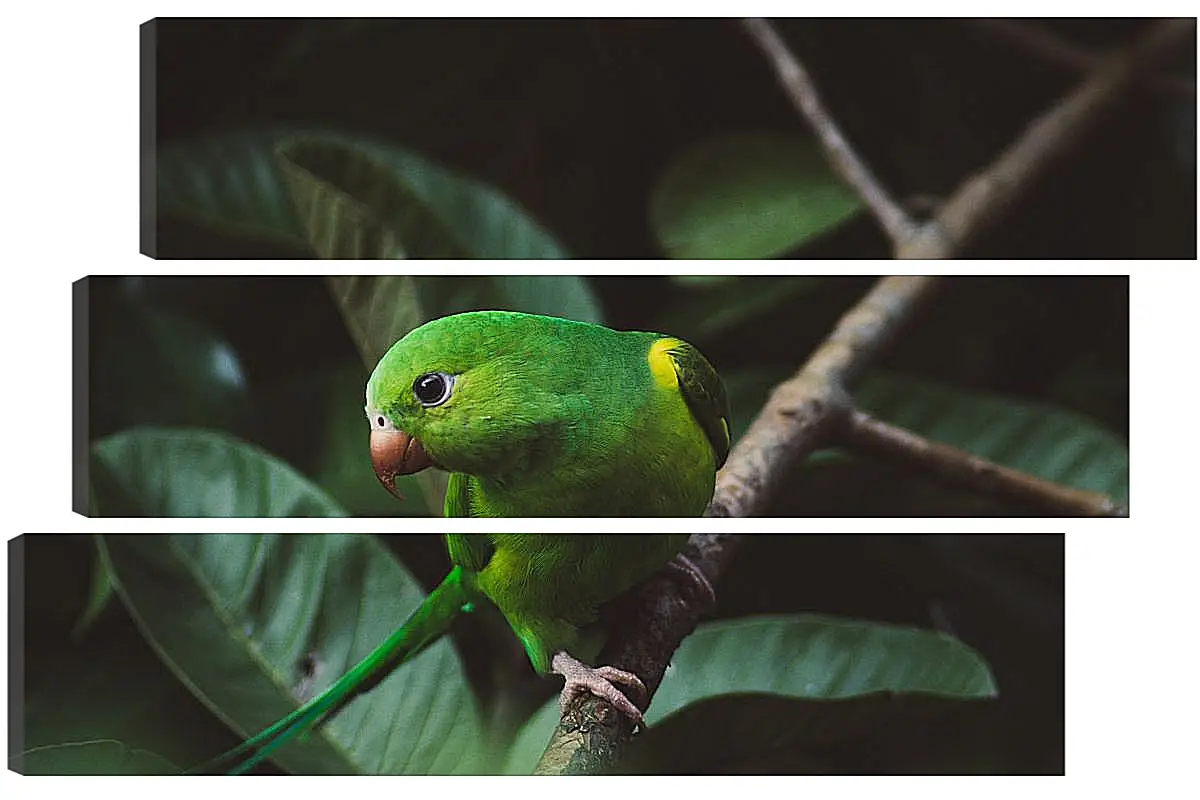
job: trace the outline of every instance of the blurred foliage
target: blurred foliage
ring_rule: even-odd
[[[121,599],[153,646],[210,709],[235,729],[249,735],[288,713],[369,655],[423,599],[422,588],[375,537],[363,535],[163,535],[108,535],[99,540],[105,562],[114,574]],[[314,735],[279,753],[277,763],[294,772],[340,774],[373,773],[448,774],[478,772],[487,740],[458,656],[447,640],[437,643],[371,694],[371,702],[352,705]],[[164,602],[163,588],[170,587],[170,602]]]
[[[22,774],[33,775],[181,775],[181,770],[155,754],[144,750],[130,750],[117,740],[99,740],[35,748],[10,759],[10,768]]]
[[[419,323],[450,313],[484,307],[545,313],[680,336],[701,348],[727,382],[735,438],[745,431],[774,385],[791,374],[870,284],[872,278],[797,276],[596,277],[517,276],[355,277],[89,278],[91,512],[111,516],[377,516],[440,513],[445,476],[434,469],[400,480],[407,502],[397,502],[378,485],[369,464],[361,402],[369,369],[394,341]],[[947,278],[934,298],[857,388],[858,401],[880,417],[951,445],[1056,482],[1110,494],[1119,502],[1128,502],[1128,278]],[[767,511],[774,516],[1023,515],[1029,510],[947,489],[925,476],[835,451],[813,457]]]
[[[276,130],[226,134],[165,148],[143,167],[156,170],[156,195],[160,214],[184,216],[209,227],[290,249],[286,256],[296,257],[306,245],[323,258],[455,257],[504,258],[562,258],[566,255],[547,234],[494,189],[450,172],[414,154],[364,138],[325,133]]]
[[[742,133],[707,140],[680,156],[667,171],[651,199],[650,224],[664,252],[674,258],[768,258],[782,254],[831,229],[858,212],[862,202],[831,170],[816,140],[808,137]]]
[[[155,77],[156,142],[142,169],[156,171],[156,207],[145,209],[155,238],[144,247],[161,257],[421,257],[556,258],[883,257],[890,252],[886,238],[829,169],[765,60],[732,20],[473,19],[167,19],[148,23],[145,54]],[[1079,84],[1078,71],[1034,56],[972,20],[791,19],[778,21],[780,31],[807,66],[844,133],[893,194],[920,212],[994,158],[1034,118]],[[1194,258],[1196,253],[1195,98],[1142,88],[1043,176],[1002,223],[972,244],[964,256],[1003,258]],[[1085,47],[1103,50],[1128,44],[1148,22],[1135,19],[1065,19],[1030,22]],[[1195,81],[1195,48],[1182,48],[1161,68]]]
[[[977,773],[1061,773],[1063,769],[1063,537],[1059,535],[961,536],[804,535],[753,536],[722,582],[717,619],[703,624],[679,649],[649,712],[650,729],[636,738],[617,770],[638,773],[962,772]],[[30,534],[9,543],[22,629],[24,690],[12,711],[22,723],[9,745],[10,766],[20,771],[59,774],[164,774],[195,768],[328,685],[388,634],[448,569],[444,546],[436,535],[108,534],[96,537]],[[457,624],[452,636],[416,658],[317,732],[284,748],[258,772],[320,774],[527,773],[543,747],[557,713],[556,682],[538,678],[498,613],[483,607]],[[95,590],[89,577],[99,563],[115,588],[84,628],[76,623]]]

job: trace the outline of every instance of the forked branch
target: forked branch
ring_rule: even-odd
[[[1195,19],[1165,19],[1153,23],[1131,46],[1109,56],[1093,59],[1094,65],[1083,83],[1035,120],[989,165],[963,181],[955,192],[923,223],[914,223],[891,197],[843,134],[821,101],[811,76],[768,21],[760,19],[743,20],[743,27],[770,61],[783,88],[816,134],[832,166],[861,197],[890,239],[896,258],[948,258],[957,255],[970,242],[1004,215],[1044,171],[1123,99],[1130,88],[1149,67],[1195,33]]]
[[[737,442],[720,474],[706,517],[748,516],[760,513],[780,485],[809,452],[834,443],[899,461],[974,490],[1021,502],[1051,514],[1119,515],[1125,512],[1107,497],[1052,484],[923,438],[873,418],[854,407],[850,392],[856,379],[934,289],[935,279],[927,277],[884,277],[841,321],[794,376],[777,387],[745,435]],[[952,257],[987,225],[995,222],[1042,170],[1119,100],[1141,70],[1194,31],[1194,20],[1167,20],[1156,23],[1127,50],[1098,61],[1081,86],[1032,123],[991,165],[968,179],[925,223],[916,224],[883,186],[839,130],[809,75],[767,20],[750,19],[742,24],[771,62],[788,95],[813,128],[834,167],[859,194],[892,241],[897,257]],[[686,587],[663,574],[647,582],[630,598],[633,606],[599,658],[602,662],[640,675],[652,698],[678,645],[695,628],[706,609],[700,598],[690,596]],[[585,695],[567,706],[535,772],[539,774],[595,774],[609,770],[632,735],[632,724],[602,699]],[[714,586],[745,538],[735,534],[693,534],[688,553]]]
[[[1058,486],[922,438],[875,419],[855,408],[850,393],[856,380],[935,289],[937,278],[897,275],[881,279],[840,321],[794,376],[777,386],[718,474],[714,496],[705,517],[751,516],[762,512],[774,492],[808,453],[836,443],[894,458],[974,490],[1023,502],[1048,514],[1121,515],[1125,510],[1101,495]],[[708,610],[705,600],[665,573],[654,577],[633,593],[618,625],[597,661],[639,675],[652,698],[676,649]],[[602,699],[587,694],[567,705],[536,770],[536,774],[598,774],[612,769],[633,732],[631,722]],[[718,581],[747,537],[736,534],[692,534],[686,553],[719,591]]]

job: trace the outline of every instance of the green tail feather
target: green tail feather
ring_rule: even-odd
[[[449,628],[460,612],[469,610],[472,598],[463,582],[463,570],[456,566],[399,629],[348,672],[324,691],[242,744],[190,772],[208,774],[219,771],[222,765],[231,765],[225,774],[236,775],[245,773],[266,759],[281,746],[336,714],[341,708],[360,694],[373,688],[399,666],[441,637]]]

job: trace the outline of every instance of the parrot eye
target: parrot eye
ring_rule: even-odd
[[[431,407],[440,405],[446,402],[450,395],[454,381],[453,376],[438,372],[422,374],[413,382],[413,394],[423,407]]]

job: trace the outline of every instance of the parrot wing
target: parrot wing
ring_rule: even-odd
[[[701,353],[694,346],[676,339],[665,351],[669,357],[675,370],[680,391],[688,407],[713,446],[718,470],[723,465],[728,455],[731,443],[729,428],[730,411],[724,385],[717,373]]]

